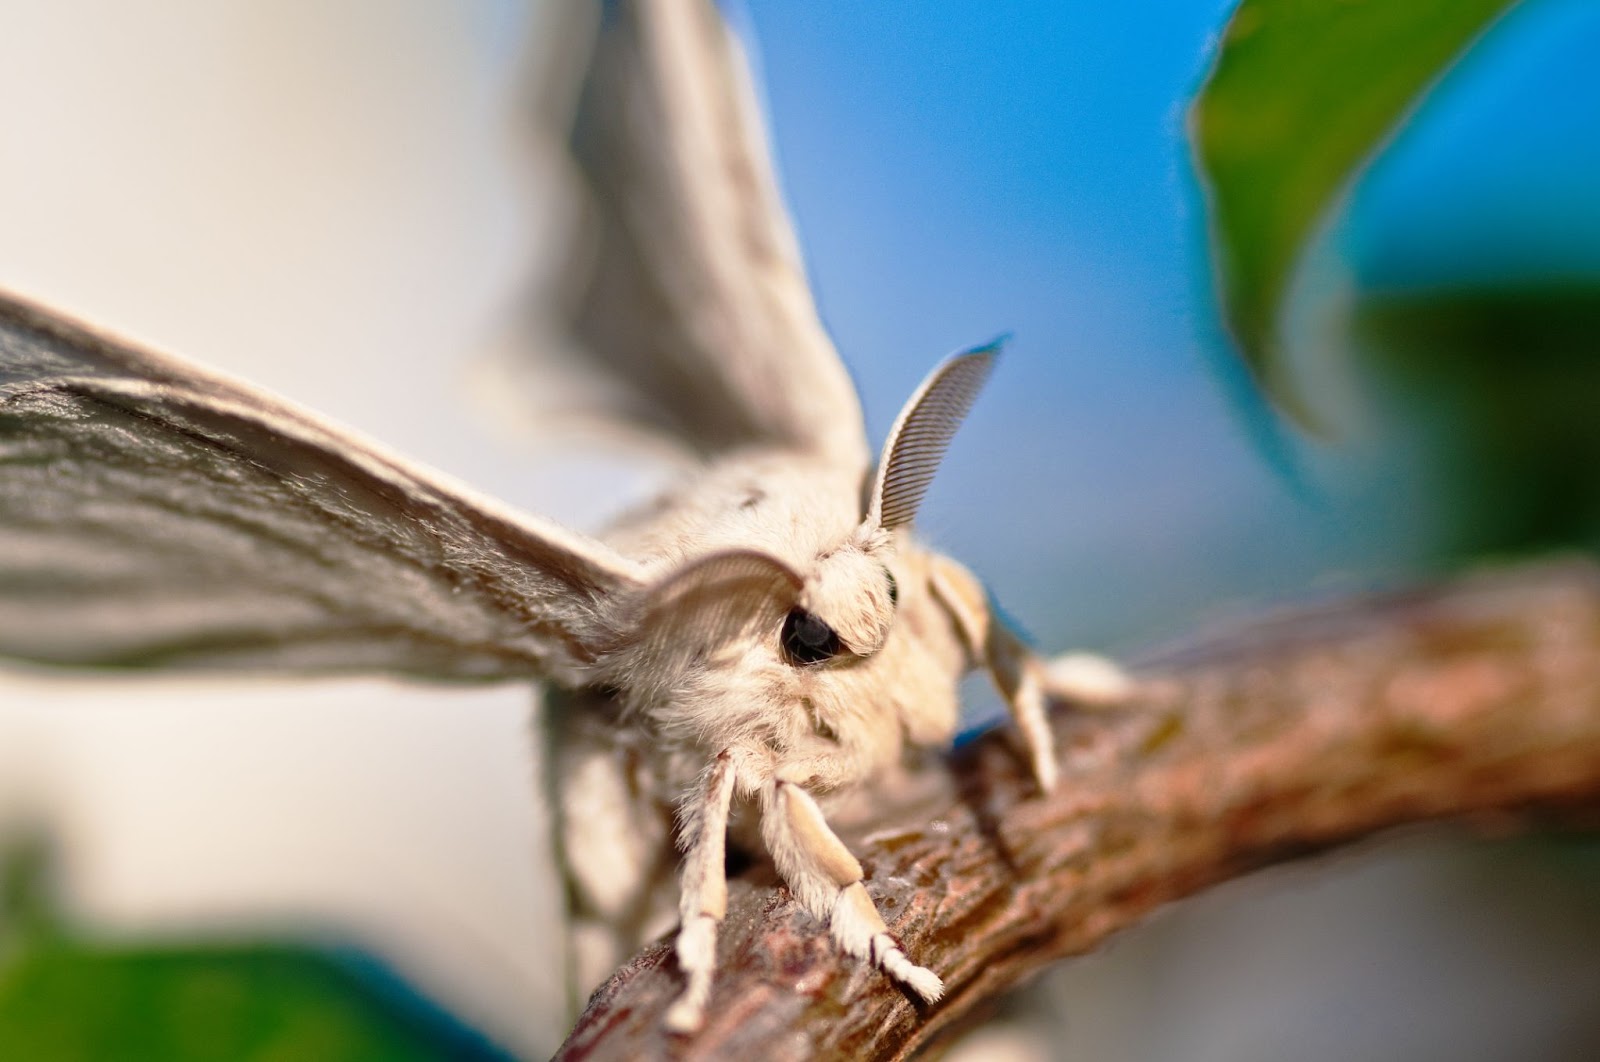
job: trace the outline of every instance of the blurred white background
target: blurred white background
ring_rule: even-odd
[[[541,16],[507,0],[283,2],[28,0],[0,15],[0,284],[109,328],[259,382],[513,503],[589,527],[621,501],[622,483],[606,461],[538,457],[473,401],[470,363],[500,342],[556,225],[526,129],[527,61]],[[0,820],[42,822],[59,832],[71,912],[107,933],[313,931],[368,946],[465,1019],[524,1055],[547,1055],[563,1034],[554,891],[529,731],[530,690],[446,690],[373,681],[307,683],[66,677],[0,670]],[[1024,413],[979,412],[930,501],[931,523],[1053,647],[1147,624],[1175,630],[1229,595],[1302,588],[1386,538],[1404,508],[1350,524],[1298,504],[1251,447],[1194,353],[1167,340],[1195,330],[1177,293],[1194,280],[1175,253],[1157,294],[1115,270],[1121,214],[1101,212],[1079,246],[1040,242],[1037,256],[1009,260],[990,246],[980,220],[1033,232],[1038,219],[973,202],[973,219],[926,211],[915,234],[941,244],[928,260],[983,274],[984,292],[1054,311],[1108,349],[1056,365],[1048,388],[1026,366],[1051,361],[1023,332],[993,401]],[[1571,1057],[1600,989],[1592,953],[1597,929],[1567,878],[1496,854],[1412,841],[1399,850],[1280,873],[1185,906],[1058,976],[1029,1043],[1037,1058],[1172,1059]],[[773,90],[779,152],[786,150],[811,259],[878,430],[937,356],[1019,324],[999,311],[928,287],[939,312],[922,310],[881,256],[901,254],[902,230],[865,230],[874,201],[830,192],[842,213],[822,214],[816,175],[876,159],[871,140],[837,136],[819,110],[836,78],[820,72],[814,114],[800,80]],[[1110,116],[1101,126],[1047,113],[1027,136],[1102,142],[1150,127],[1181,158],[1181,110],[1152,90],[1153,119]],[[1141,180],[1174,199],[1178,177],[1103,166],[1107,190]],[[972,176],[881,151],[938,187]],[[797,41],[767,42],[775,76],[795,70]],[[1169,253],[1186,221],[1145,234]],[[1206,3],[1189,17],[1217,26],[1225,5]],[[1200,70],[1204,35],[1180,43]],[[878,342],[906,324],[934,334]],[[893,171],[910,205],[924,193]],[[889,359],[862,369],[869,345]],[[816,147],[835,136],[838,160]],[[758,30],[770,5],[751,5]]]
[[[534,241],[527,146],[514,136],[531,15],[516,3],[81,1],[7,4],[0,24],[0,284],[124,334],[262,383],[520,504],[583,515],[586,496],[558,471],[541,480],[503,434],[481,426],[462,369],[494,336],[524,282]],[[285,926],[369,946],[470,1022],[528,1054],[549,1053],[561,1034],[560,966],[551,929],[556,911],[529,733],[530,690],[432,690],[373,681],[265,684],[249,680],[74,679],[0,671],[0,818],[41,820],[60,832],[65,887],[74,914],[113,933],[238,932]]]

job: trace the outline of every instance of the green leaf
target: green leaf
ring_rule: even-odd
[[[1277,404],[1306,425],[1311,422],[1305,405],[1284,380],[1278,321],[1296,262],[1327,208],[1433,84],[1478,35],[1516,0],[1242,0],[1226,29],[1213,68],[1193,107],[1191,128],[1202,176],[1208,185],[1212,232],[1226,319],[1250,371]]]
[[[58,915],[51,888],[49,840],[32,833],[9,841],[0,837],[0,1059],[69,1062],[115,1059],[119,1062],[232,1062],[306,1060],[321,1062],[503,1062],[508,1056],[359,953],[270,941],[98,942],[79,938]]]
[[[191,1062],[306,1059],[321,1062],[430,1062],[434,1060],[504,1060],[504,1056],[481,1038],[396,992],[382,993],[347,967],[315,951],[271,944],[104,947],[58,941],[30,949],[0,966],[0,1058],[68,1062],[108,1059],[159,1062]]]

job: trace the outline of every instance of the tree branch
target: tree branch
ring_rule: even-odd
[[[1474,576],[1432,591],[1359,599],[1282,616],[1159,655],[1140,668],[1145,690],[1129,711],[1097,715],[1059,713],[1055,726],[1064,761],[1061,785],[1048,799],[1038,796],[1006,732],[989,733],[951,757],[936,792],[908,811],[903,823],[856,844],[874,900],[909,953],[944,977],[948,995],[933,1008],[917,1005],[880,973],[839,954],[822,928],[758,873],[733,881],[707,1026],[692,1038],[670,1037],[660,1023],[682,980],[665,941],[647,948],[596,993],[558,1057],[566,1059],[904,1057],[997,994],[1063,956],[1087,952],[1161,905],[1263,866],[1331,848],[1406,823],[1462,817],[1503,827],[1536,819],[1593,825],[1600,810],[1600,568],[1571,560]]]

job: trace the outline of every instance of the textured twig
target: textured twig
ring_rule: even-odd
[[[882,975],[838,954],[821,927],[769,882],[734,881],[707,1027],[692,1039],[666,1035],[659,1018],[679,988],[679,973],[665,943],[649,947],[596,993],[561,1053],[567,1059],[903,1057],[996,994],[1062,956],[1086,952],[1164,903],[1265,865],[1354,840],[1401,824],[1445,818],[1488,819],[1498,828],[1535,817],[1593,821],[1600,804],[1600,569],[1575,561],[1480,575],[1438,590],[1353,601],[1284,616],[1165,654],[1140,670],[1149,681],[1139,702],[1118,715],[1061,715],[1056,727],[1065,767],[1057,793],[1040,799],[1004,733],[989,734],[953,757],[942,787],[892,828],[855,845],[868,872],[868,889],[909,952],[944,977],[949,993],[936,1007],[917,1006]]]

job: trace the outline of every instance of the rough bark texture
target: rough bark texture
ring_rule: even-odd
[[[596,993],[558,1057],[566,1059],[904,1057],[1010,986],[1063,956],[1087,952],[1161,905],[1249,871],[1415,822],[1452,818],[1488,822],[1497,830],[1538,819],[1590,825],[1600,822],[1600,569],[1575,561],[1479,575],[1436,590],[1353,600],[1284,615],[1152,657],[1137,670],[1147,684],[1138,702],[1115,714],[1060,714],[1055,724],[1064,767],[1057,792],[1040,798],[1004,732],[988,734],[952,756],[935,792],[855,848],[867,870],[869,891],[909,954],[944,977],[948,995],[934,1007],[919,1006],[877,972],[838,954],[824,930],[760,873],[733,881],[707,1026],[694,1037],[669,1037],[659,1020],[682,983],[666,943],[650,946]]]

